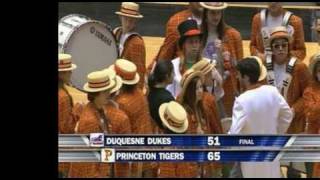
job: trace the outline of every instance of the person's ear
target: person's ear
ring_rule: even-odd
[[[250,80],[248,76],[246,75],[245,74],[243,78],[244,82],[249,83],[250,81],[248,80]]]

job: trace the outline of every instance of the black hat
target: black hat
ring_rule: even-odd
[[[178,30],[180,34],[179,45],[179,46],[181,49],[182,45],[187,37],[196,36],[200,36],[201,39],[202,34],[198,27],[197,22],[194,20],[191,19],[184,21],[178,25]]]

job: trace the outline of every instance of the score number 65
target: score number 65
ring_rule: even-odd
[[[209,161],[219,161],[221,159],[220,152],[208,152],[207,157]]]

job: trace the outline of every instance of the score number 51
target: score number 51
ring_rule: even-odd
[[[221,145],[219,141],[219,137],[217,136],[213,137],[215,136],[208,136],[208,145],[211,146],[220,146]]]

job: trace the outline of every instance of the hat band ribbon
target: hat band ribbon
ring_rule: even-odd
[[[99,82],[94,82],[96,83],[92,82],[89,82],[89,87],[92,88],[100,88],[108,86],[110,83],[110,82],[108,79],[107,81]]]
[[[200,30],[196,29],[191,29],[193,30],[190,30],[185,33],[184,32],[184,36],[198,35],[200,34]]]
[[[67,63],[60,62],[58,67],[60,68],[58,69],[64,69],[71,68],[72,67],[71,62],[67,62]]]
[[[183,124],[184,123],[177,123],[175,122],[170,118],[169,117],[166,112],[165,114],[164,112],[164,117],[165,119],[168,123],[170,125],[177,128],[181,127]]]
[[[131,15],[139,15],[139,14],[136,10],[128,9],[123,7],[122,6],[120,11],[123,13]]]
[[[183,75],[184,77],[181,81],[181,86],[183,86],[185,82],[190,75],[194,73],[195,72],[191,72],[191,73],[184,75]]]
[[[126,72],[124,71],[116,65],[114,66],[115,68],[116,74],[120,76],[122,79],[127,80],[133,80],[135,78],[136,72]]]
[[[208,68],[208,67],[210,64],[209,63],[207,64],[199,70],[201,71],[201,72]]]

